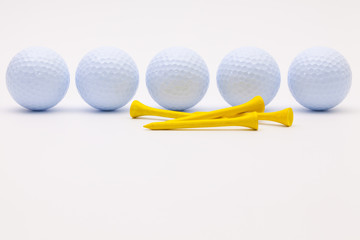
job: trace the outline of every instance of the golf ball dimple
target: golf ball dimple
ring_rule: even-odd
[[[305,107],[312,110],[326,110],[334,107],[340,103],[347,95],[350,89],[352,75],[350,67],[345,58],[338,52],[330,48],[324,47],[313,47],[301,52],[293,61],[290,66],[288,74],[288,83],[291,93],[298,102]]]
[[[139,75],[137,67],[133,59],[128,54],[121,50],[113,47],[100,47],[91,51],[84,56],[77,67],[76,76],[76,86],[81,96],[88,104],[97,109],[107,111],[115,110],[127,104],[135,94],[138,87],[139,79]]]
[[[70,79],[68,68],[63,58],[54,51],[50,49],[42,47],[31,47],[21,51],[13,57],[7,69],[6,78],[7,87],[11,96],[20,105],[30,110],[39,111],[48,109],[54,106],[62,100],[68,90]]]
[[[153,58],[148,66],[146,74],[146,82],[148,90],[153,99],[160,105],[165,108],[173,110],[185,110],[194,106],[202,99],[208,89],[209,81],[209,74],[207,66],[204,60],[196,53],[194,51],[187,48],[179,47],[173,47],[164,50],[159,53]]]
[[[220,93],[227,103],[233,106],[245,103],[256,96],[261,96],[266,104],[270,103],[277,93],[280,86],[281,77],[279,68],[273,57],[263,50],[255,47],[241,47],[243,48],[236,49],[227,54],[220,63],[217,73],[217,84]]]

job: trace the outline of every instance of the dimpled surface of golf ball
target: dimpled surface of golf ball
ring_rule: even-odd
[[[352,74],[350,67],[345,58],[338,52],[330,48],[322,47],[313,47],[302,52],[295,58],[290,66],[288,74],[288,84],[291,92],[294,97],[300,104],[309,109],[318,111],[325,110],[332,108],[339,104],[346,96],[350,90]]]
[[[105,111],[111,111],[120,108],[128,103],[135,94],[138,86],[139,79],[139,75],[137,67],[133,59],[128,54],[121,50],[113,47],[101,47],[93,50],[86,54],[79,63],[76,73],[76,83],[78,91],[83,99],[91,106],[97,109]]]
[[[30,110],[39,111],[48,109],[54,106],[63,99],[68,89],[70,78],[68,68],[62,57],[52,50],[44,47],[31,47],[23,50],[13,57],[7,69],[6,78],[7,87],[14,100],[20,105]]]
[[[146,82],[148,90],[153,99],[160,105],[165,108],[173,110],[184,110],[194,106],[202,99],[208,89],[209,81],[209,74],[207,66],[203,59],[196,53],[194,51],[187,48],[179,47],[173,47],[164,50],[157,54],[151,61],[147,69],[146,76]]]
[[[279,68],[273,57],[263,50],[255,47],[241,47],[243,48],[236,49],[227,54],[220,63],[217,73],[217,82],[218,88],[222,96],[229,104],[233,106],[245,103],[256,96],[261,96],[266,104],[270,103],[277,93],[280,86],[281,77]]]

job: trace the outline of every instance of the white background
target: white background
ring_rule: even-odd
[[[0,199],[0,240],[151,239],[215,239],[272,239],[276,240],[303,239],[360,239],[360,182],[359,125],[360,6],[357,0],[240,1],[220,0],[147,1],[93,0],[80,1],[74,0],[49,1],[1,0],[0,5]],[[146,89],[144,76],[148,62],[161,49],[176,45],[192,48],[204,58],[211,72],[211,83],[207,95],[192,111],[207,110],[228,106],[218,93],[215,76],[218,64],[226,53],[235,48],[250,45],[263,48],[274,56],[282,70],[282,83],[278,94],[266,110],[273,111],[292,106],[295,112],[294,126],[289,128],[273,124],[261,125],[259,131],[248,131],[236,127],[213,130],[155,131],[146,130],[141,126],[154,120],[150,118],[133,120],[128,116],[129,105],[116,112],[107,113],[93,110],[77,95],[74,79],[77,64],[87,51],[104,45],[116,46],[128,52],[138,64],[141,78],[135,98],[150,106],[159,107],[150,97]],[[350,93],[342,104],[329,112],[311,112],[300,106],[292,97],[287,86],[287,70],[293,58],[302,50],[315,45],[323,45],[337,49],[347,58],[353,70],[353,85]],[[5,72],[10,59],[20,50],[33,44],[52,48],[64,57],[71,71],[71,85],[68,93],[61,103],[50,111],[37,113],[24,110],[12,100],[6,89]]]

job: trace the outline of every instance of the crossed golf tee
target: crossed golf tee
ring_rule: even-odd
[[[198,112],[190,113],[175,111],[154,108],[147,106],[136,100],[132,102],[130,109],[130,117],[135,118],[142,116],[158,116],[168,118],[173,118],[173,119],[161,122],[154,122],[143,126],[152,130],[166,130],[184,128],[202,128],[213,127],[236,126],[246,127],[254,130],[258,130],[258,120],[270,121],[280,123],[288,127],[292,126],[293,120],[293,112],[291,108],[287,108],[280,111],[272,112],[264,112],[265,108],[264,102],[261,96],[257,96],[243,104],[231,107],[205,112]]]

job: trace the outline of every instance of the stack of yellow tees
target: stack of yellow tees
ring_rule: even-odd
[[[130,111],[131,117],[135,118],[141,116],[157,116],[169,118],[173,118],[174,119],[162,122],[156,122],[145,125],[144,127],[154,130],[176,129],[183,128],[197,128],[212,127],[235,126],[241,126],[256,130],[258,129],[258,120],[266,120],[280,123],[288,127],[292,126],[293,118],[293,112],[291,108],[287,108],[281,111],[264,113],[265,107],[264,101],[260,96],[256,96],[250,101],[240,105],[217,110],[206,112],[198,112],[190,113],[175,111],[152,108],[145,105],[136,100],[131,104]]]

